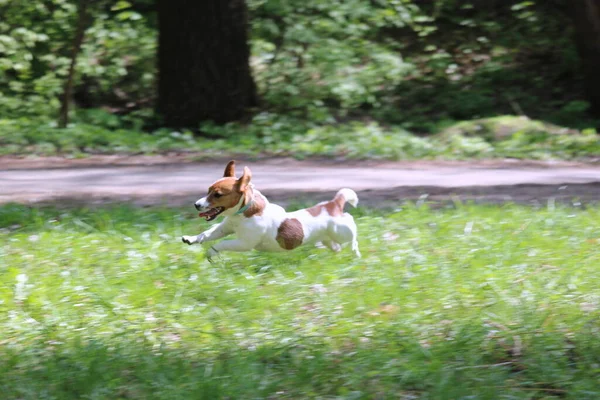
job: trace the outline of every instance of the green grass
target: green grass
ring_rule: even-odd
[[[87,209],[39,209],[16,205],[0,206],[0,389],[5,399],[418,399],[594,399],[600,397],[599,261],[600,208],[588,208],[455,205],[437,210],[406,204],[396,211],[353,210],[359,227],[362,260],[353,259],[348,249],[337,255],[324,249],[304,248],[286,254],[246,253],[225,255],[213,265],[204,260],[203,248],[181,244],[180,235],[197,233],[209,226],[188,209],[135,208],[128,206]]]
[[[600,152],[600,138],[593,129],[580,131],[564,128],[538,121],[512,116],[479,119],[470,121],[439,123],[433,135],[425,136],[412,133],[398,125],[381,125],[374,121],[366,122],[352,121],[347,123],[327,122],[315,123],[305,119],[261,112],[248,124],[231,124],[224,126],[205,124],[201,129],[207,137],[194,136],[191,132],[160,129],[152,133],[121,126],[118,119],[109,123],[102,120],[80,120],[64,130],[59,130],[49,120],[11,119],[0,119],[0,155],[63,155],[71,157],[84,157],[90,154],[160,154],[172,152],[185,152],[198,159],[240,155],[249,157],[270,156],[291,156],[299,159],[313,157],[332,157],[348,159],[377,159],[386,160],[511,158],[548,160],[555,159],[594,159]]]

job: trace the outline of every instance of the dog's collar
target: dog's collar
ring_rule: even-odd
[[[254,201],[254,191],[252,191],[252,196],[250,201],[245,205],[238,210],[234,215],[239,215],[245,212],[246,211],[253,205]]]

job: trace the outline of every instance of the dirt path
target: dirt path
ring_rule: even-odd
[[[545,201],[551,197],[559,201],[578,201],[587,202],[600,200],[600,166],[568,163],[556,163],[492,161],[471,163],[451,162],[408,162],[396,163],[358,162],[346,163],[326,161],[318,162],[302,162],[283,159],[272,159],[264,161],[239,161],[240,165],[248,165],[252,170],[254,184],[273,201],[285,203],[298,201],[327,199],[341,187],[350,187],[357,191],[362,204],[377,205],[393,205],[403,200],[427,197],[434,200],[444,200],[456,196],[463,199],[491,202],[513,201],[520,202]],[[223,171],[224,162],[194,163],[178,159],[130,158],[119,162],[81,161],[0,159],[0,203],[13,202],[24,202],[28,203],[74,201],[88,204],[112,201],[132,201],[139,204],[160,204],[181,205],[192,204]]]

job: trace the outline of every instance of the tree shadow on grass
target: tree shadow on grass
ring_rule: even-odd
[[[560,396],[590,393],[597,389],[592,365],[600,360],[600,347],[590,331],[568,339],[560,333],[540,333],[536,335],[513,337],[499,333],[492,334],[480,326],[465,326],[455,329],[449,324],[442,336],[432,336],[430,340],[418,340],[393,329],[377,332],[371,337],[347,337],[334,346],[331,337],[296,337],[277,344],[256,342],[255,346],[241,346],[223,340],[220,347],[202,348],[200,337],[188,343],[152,344],[141,337],[136,340],[115,337],[111,339],[90,339],[73,343],[39,343],[21,351],[5,346],[0,364],[0,384],[4,398],[35,399],[48,398],[65,399],[183,399],[330,398],[461,398],[472,395],[480,399],[496,399],[499,393],[512,392],[516,397],[541,395]]]

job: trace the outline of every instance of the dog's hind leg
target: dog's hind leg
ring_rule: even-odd
[[[355,236],[355,238],[352,242],[352,250],[357,258],[361,258],[361,254],[358,247],[358,243]]]
[[[345,214],[329,227],[329,235],[332,242],[341,243],[351,243],[352,250],[357,258],[362,257],[358,247],[357,234],[357,227],[354,220],[350,214]]]
[[[341,250],[342,246],[338,243],[332,240],[323,240],[322,243],[328,248],[334,252],[338,252]]]
[[[352,232],[351,248],[354,253],[355,257],[360,258],[361,258],[361,252],[360,254],[357,238],[357,227],[355,223],[353,218],[350,217],[350,222],[348,225]]]

